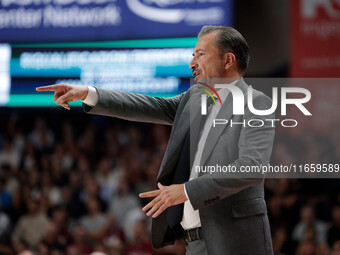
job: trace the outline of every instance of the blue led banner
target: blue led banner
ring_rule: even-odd
[[[107,0],[0,0],[0,42],[44,42],[98,40],[129,39],[195,36],[203,25],[209,24],[216,25],[232,25],[232,0]]]

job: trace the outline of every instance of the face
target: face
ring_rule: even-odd
[[[224,62],[223,58],[220,59],[219,55],[219,51],[215,44],[216,37],[216,33],[212,33],[214,32],[208,34],[201,37],[198,41],[194,49],[193,58],[189,66],[192,71],[195,78],[194,78],[196,82],[201,81],[207,78],[221,78],[226,71]]]

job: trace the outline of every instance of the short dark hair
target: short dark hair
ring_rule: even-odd
[[[232,52],[235,56],[237,65],[240,72],[245,73],[248,66],[250,56],[249,55],[249,48],[248,44],[242,35],[235,29],[231,27],[224,26],[220,26],[206,25],[208,26],[203,26],[201,30],[198,35],[198,39],[202,37],[213,32],[217,32],[216,43],[220,53],[220,58],[228,52]]]

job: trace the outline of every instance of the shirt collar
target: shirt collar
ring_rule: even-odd
[[[222,102],[224,102],[229,93],[229,89],[225,88],[222,88],[218,90],[217,93],[218,93],[220,97]],[[238,79],[226,85],[229,86],[235,86],[235,84],[240,80]]]

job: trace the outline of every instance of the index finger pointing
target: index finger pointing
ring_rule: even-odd
[[[47,85],[49,86],[44,86],[38,87],[37,86],[36,91],[55,91],[58,85]]]

